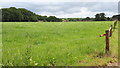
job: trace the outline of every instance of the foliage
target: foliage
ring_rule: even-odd
[[[61,19],[65,22],[70,22],[83,21],[112,21],[112,18],[110,17],[105,17],[105,13],[98,13],[100,14],[96,14],[95,17],[96,18],[85,17],[87,18],[63,18]]]
[[[120,22],[120,14],[116,15],[115,15],[111,18],[114,20],[119,20]]]
[[[46,20],[49,22],[61,22],[62,20],[57,18],[54,16],[49,16]]]
[[[95,21],[106,21],[105,13],[98,13],[100,14],[96,14],[95,17]]]
[[[42,21],[46,21],[57,22],[61,22],[61,19],[57,18],[54,16],[55,17],[50,16],[50,17],[38,15],[26,9],[22,8],[19,8],[11,7],[9,8],[2,8],[2,21],[5,22],[31,22]],[[50,18],[50,19],[49,20],[49,18]]]

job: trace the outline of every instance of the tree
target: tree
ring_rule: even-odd
[[[49,16],[47,19],[48,22],[61,22],[63,20],[58,18],[57,18],[54,16]]]
[[[90,17],[86,17],[85,19],[86,21],[90,21],[91,20]]]
[[[3,21],[8,21],[12,22],[15,21],[13,22],[17,21],[15,22],[24,21],[37,21],[37,19],[36,14],[32,12],[25,9],[21,8],[18,9],[14,7],[9,7],[11,8],[3,8],[2,11],[2,15],[3,19],[2,17]]]
[[[106,20],[105,13],[100,13],[100,19],[101,21],[105,21]]]
[[[100,21],[100,14],[96,14],[95,17],[95,21]]]
[[[106,17],[107,22],[108,21],[109,21],[113,20],[109,17]]]
[[[61,19],[57,18],[54,16],[50,16],[49,18],[46,16],[44,16],[38,15],[32,12],[31,11],[24,8],[19,8],[12,7],[8,8],[2,8],[2,21],[7,22],[35,22],[40,20],[41,21],[49,21],[56,22],[63,21]]]
[[[95,17],[95,21],[106,21],[105,13],[98,13],[100,14],[96,14]]]
[[[43,16],[39,15],[38,18],[39,21],[45,21],[43,22],[47,21],[47,16]]]
[[[34,21],[33,22],[38,20],[37,15],[34,13],[30,11],[23,8],[19,8],[19,9],[21,12],[23,16],[22,22],[23,21],[28,21],[26,22],[30,21]]]
[[[119,20],[120,22],[120,14],[116,15],[114,15],[112,16],[112,20]]]
[[[10,22],[15,21],[21,21],[22,19],[22,15],[20,11],[19,11],[14,7],[9,7],[11,8],[6,8],[2,9],[2,17],[3,21],[12,21]]]

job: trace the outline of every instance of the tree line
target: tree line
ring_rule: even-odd
[[[69,21],[67,22],[72,21],[74,21],[72,22],[77,21],[112,21],[113,19],[113,17],[106,17],[105,13],[97,13],[95,16],[95,18],[85,17],[87,18],[63,18],[63,21]],[[115,16],[114,18],[116,18]]]
[[[116,20],[120,21],[120,14],[116,15],[113,15],[112,19],[115,20]]]
[[[120,15],[115,15],[111,17],[106,17],[105,13],[97,13],[95,16],[95,18],[85,17],[87,18],[58,18],[54,16],[48,16],[50,17],[46,16],[42,16],[34,13],[29,10],[28,10],[24,8],[19,8],[12,7],[8,8],[4,8],[0,9],[2,10],[2,21],[5,22],[35,22],[39,21],[48,22],[63,22],[61,21],[65,22],[69,22],[72,21],[70,22],[83,21],[109,21],[116,20],[120,20]]]
[[[52,16],[46,17],[48,16],[42,16],[34,13],[24,8],[19,8],[11,7],[9,8],[4,8],[0,9],[2,10],[2,21],[5,22],[35,22],[39,21],[52,22],[60,22],[63,20],[55,17],[56,16]]]

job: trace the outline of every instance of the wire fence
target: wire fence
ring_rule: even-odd
[[[110,49],[109,48],[110,46],[109,37],[112,37],[112,33],[115,31],[116,27],[118,21],[115,21],[113,24],[113,26],[112,24],[108,30],[105,30],[105,33],[99,36],[101,37],[106,36],[106,48],[105,49],[106,53],[108,53]]]

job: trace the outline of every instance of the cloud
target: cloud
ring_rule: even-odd
[[[91,17],[95,17],[93,16],[97,13],[103,12],[106,13],[106,16],[111,16],[117,13],[118,13],[118,9],[117,5],[118,6],[117,2],[32,2],[34,3],[28,2],[16,2],[8,3],[2,2],[4,3],[0,3],[0,6],[1,4],[3,8],[14,6],[18,8],[25,8],[34,12],[41,15],[45,15],[49,16],[53,15],[51,16],[56,16],[61,18],[68,17],[66,18],[71,17],[84,17],[88,16]]]
[[[120,0],[28,0],[30,1],[26,0],[0,0],[0,2],[118,2]]]
[[[97,11],[102,11],[100,12],[104,11],[108,11],[117,12],[118,10],[118,3],[112,2],[103,3],[101,2],[102,3],[97,3],[97,4],[89,8],[89,10],[94,12]]]
[[[118,12],[120,15],[120,2],[119,0],[118,7]]]

